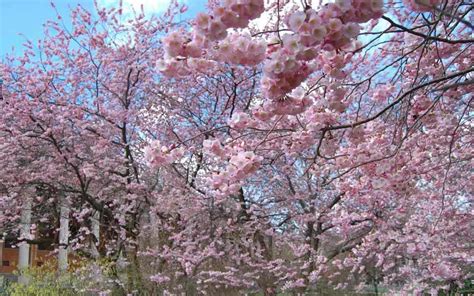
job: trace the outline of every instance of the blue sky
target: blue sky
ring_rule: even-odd
[[[50,0],[0,0],[0,55],[3,57],[6,53],[10,53],[13,47],[15,47],[15,52],[19,55],[22,51],[22,45],[27,38],[34,42],[42,36],[43,30],[42,26],[48,19],[56,19],[56,13],[50,4]],[[123,0],[124,7],[138,7],[143,3],[146,13],[159,13],[165,9],[170,0]],[[93,0],[55,0],[54,2],[57,9],[66,21],[69,19],[69,8],[74,7],[79,4],[92,12],[94,8]],[[180,2],[188,3],[189,9],[188,15],[193,15],[197,12],[205,9],[206,0],[181,0]],[[97,0],[100,5],[111,6],[118,5],[119,0]]]

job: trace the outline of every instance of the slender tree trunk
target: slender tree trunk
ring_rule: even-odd
[[[30,248],[29,244],[25,241],[21,241],[19,245],[19,252],[18,267],[20,274],[18,281],[22,284],[28,284],[28,277],[24,274],[26,270],[29,266]],[[31,200],[27,199],[21,212],[21,222],[20,235],[20,239],[26,239],[30,237],[31,223]]]
[[[66,271],[68,267],[68,251],[69,225],[69,213],[70,211],[69,206],[65,198],[61,201],[60,210],[60,221],[59,240],[58,263],[58,268],[60,272]]]

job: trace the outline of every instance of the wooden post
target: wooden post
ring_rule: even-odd
[[[19,283],[24,284],[28,284],[28,279],[25,273],[29,266],[30,248],[29,244],[25,241],[21,241],[19,244],[19,250],[18,269],[20,274],[18,279]],[[20,239],[22,240],[30,238],[31,222],[31,200],[27,199],[21,211],[21,216]]]
[[[91,229],[92,237],[90,242],[91,246],[91,252],[92,256],[94,259],[98,259],[100,255],[98,249],[98,247],[100,243],[100,213],[99,211],[95,211],[93,215],[91,217]]]
[[[69,215],[70,211],[68,203],[64,196],[61,201],[60,208],[60,220],[59,239],[58,262],[58,268],[60,272],[66,271],[68,267],[68,249],[69,227]]]

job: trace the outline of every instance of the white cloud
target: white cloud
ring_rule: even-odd
[[[123,14],[126,16],[131,16],[135,13],[140,14],[142,4],[146,16],[150,16],[152,14],[160,13],[166,11],[170,3],[170,0],[122,0],[123,6]],[[99,6],[104,7],[119,7],[120,0],[98,0]],[[186,3],[188,1],[178,1]]]

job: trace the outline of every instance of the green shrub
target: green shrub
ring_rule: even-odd
[[[6,295],[17,296],[54,296],[97,295],[104,290],[116,295],[118,294],[114,293],[116,283],[110,280],[111,272],[111,265],[109,261],[101,261],[97,263],[88,261],[84,261],[77,264],[72,268],[66,272],[58,273],[55,267],[56,263],[50,263],[40,267],[33,267],[25,271],[24,274],[28,279],[28,285],[13,282],[9,284],[6,290]]]
[[[64,275],[58,276],[56,272],[40,268],[32,268],[25,271],[24,274],[28,279],[28,285],[12,282],[7,289],[7,294],[13,296],[53,296],[62,295],[66,296],[79,294],[73,289],[73,277],[68,272]]]

